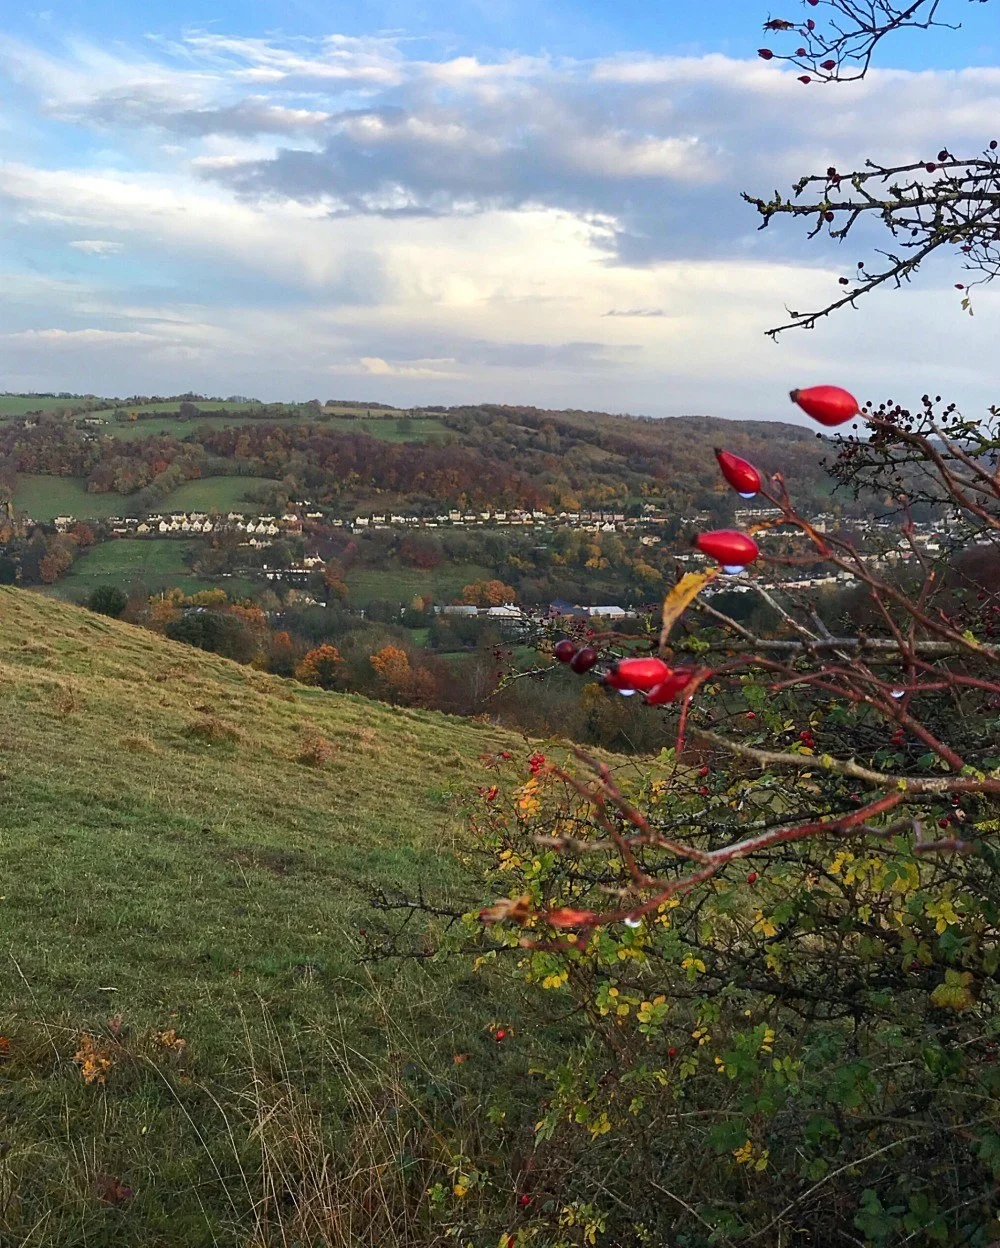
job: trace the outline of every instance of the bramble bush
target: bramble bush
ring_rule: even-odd
[[[382,910],[427,913],[421,956],[465,956],[513,1021],[531,1073],[488,1093],[481,1111],[530,1123],[531,1150],[500,1144],[464,1164],[478,1176],[475,1220],[464,1191],[440,1196],[442,1222],[459,1243],[532,1244],[678,1245],[835,1243],[989,1245],[1000,1236],[994,1196],[1000,1173],[998,1010],[1000,971],[1000,737],[996,583],[974,579],[1000,528],[996,418],[974,423],[926,399],[914,413],[891,405],[865,411],[869,437],[844,440],[834,471],[846,488],[879,488],[898,518],[887,542],[897,561],[860,554],[848,533],[822,532],[797,513],[780,476],[760,488],[782,515],[754,530],[766,550],[769,529],[796,528],[808,552],[761,556],[775,565],[823,562],[850,575],[854,600],[867,606],[865,633],[835,634],[805,600],[755,585],[781,623],[761,638],[697,597],[715,573],[688,574],[666,598],[660,655],[681,684],[663,711],[675,729],[674,744],[650,763],[617,769],[556,746],[534,751],[525,770],[513,759],[491,759],[497,779],[480,791],[461,859],[468,878],[465,905],[381,901]],[[642,644],[611,639],[592,671],[610,697],[626,691]],[[918,543],[908,511],[916,499],[950,516],[939,552]],[[390,925],[377,954],[406,952],[405,930]],[[513,1221],[501,1200],[527,1193]]]

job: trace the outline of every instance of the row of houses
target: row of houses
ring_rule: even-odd
[[[537,618],[538,612],[534,610],[526,610],[514,603],[485,607],[486,608],[461,604],[434,606],[434,612],[447,617],[472,618],[502,621],[530,622]],[[586,606],[559,600],[550,604],[548,612],[550,616],[565,618],[619,620],[637,615],[635,611],[614,605],[598,606]]]
[[[303,522],[297,514],[288,513],[280,517],[270,516],[255,517],[233,512],[226,514],[195,512],[177,512],[165,514],[153,514],[145,518],[111,516],[107,522],[113,534],[120,536],[137,536],[179,534],[207,535],[216,532],[236,532],[241,534],[273,537],[283,532],[300,532]],[[67,532],[78,520],[72,516],[56,516],[53,522],[58,532]]]

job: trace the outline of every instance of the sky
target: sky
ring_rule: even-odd
[[[863,83],[802,87],[791,72],[755,56],[768,6],[755,0],[643,3],[638,0],[454,0],[332,3],[327,0],[149,0],[144,4],[57,2],[0,14],[0,391],[245,394],[268,399],[348,398],[414,405],[495,402],[675,415],[793,419],[789,388],[835,381],[862,397],[915,400],[925,391],[944,394],[970,412],[996,401],[992,364],[1000,323],[1000,288],[977,291],[972,318],[961,311],[956,259],[934,263],[906,289],[874,295],[810,331],[765,338],[787,309],[822,306],[876,239],[808,245],[796,228],[777,224],[762,232],[739,192],[769,195],[807,172],[853,168],[871,153],[888,162],[982,149],[1000,126],[1000,5],[944,0],[941,14],[962,28],[898,37]],[[779,15],[797,19],[803,0],[789,0]]]

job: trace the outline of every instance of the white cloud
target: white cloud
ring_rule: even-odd
[[[139,331],[111,331],[93,328],[70,331],[57,328],[35,329],[1,335],[2,339],[9,344],[57,350],[89,349],[125,345],[159,345],[160,340],[153,335]]]
[[[345,362],[328,366],[326,371],[333,375],[342,375],[387,378],[428,379],[442,379],[455,380],[468,376],[454,367],[456,361],[452,359],[427,360],[405,363],[391,362],[378,356],[365,356],[354,362]]]
[[[33,375],[39,388],[64,388],[85,387],[116,391],[178,388],[304,396],[325,389],[331,377],[368,378],[395,402],[487,399],[679,413],[689,410],[790,418],[783,394],[797,381],[840,378],[881,394],[920,372],[934,372],[980,400],[993,384],[983,364],[956,366],[955,359],[992,359],[998,300],[983,294],[973,322],[939,301],[955,277],[932,270],[905,295],[880,297],[809,335],[790,335],[777,347],[761,336],[789,307],[810,308],[835,293],[844,258],[811,250],[779,226],[757,235],[755,216],[738,198],[742,188],[766,192],[811,169],[848,165],[867,151],[905,157],[987,140],[1000,105],[1000,70],[880,74],[841,92],[806,90],[775,66],[723,57],[620,57],[581,62],[538,57],[414,59],[393,39],[266,40],[201,32],[136,53],[75,41],[54,53],[0,40],[0,65],[20,83],[19,104],[43,134],[47,116],[78,127],[79,157],[72,163],[24,155],[0,163],[0,213],[12,239],[50,255],[65,247],[98,259],[125,251],[135,267],[83,265],[87,278],[31,274],[10,260],[0,318],[5,377]],[[92,131],[115,158],[85,158]]]
[[[123,244],[114,241],[91,239],[70,240],[67,246],[84,254],[102,257],[120,253],[123,249]]]

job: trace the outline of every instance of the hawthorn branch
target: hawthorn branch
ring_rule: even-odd
[[[942,21],[937,17],[942,0],[912,0],[907,4],[899,4],[889,0],[827,0],[827,7],[833,12],[824,28],[811,19],[799,22],[770,18],[763,23],[765,33],[791,34],[799,45],[794,53],[782,54],[766,49],[760,50],[767,60],[780,60],[808,72],[803,81],[834,82],[849,82],[863,79],[870,68],[875,52],[883,40],[904,29],[928,30],[934,28],[957,30],[961,24]],[[988,0],[972,0],[983,4]]]
[[[733,740],[707,729],[694,728],[691,735],[729,753],[752,761],[763,767],[791,767],[801,770],[820,770],[846,776],[872,784],[897,790],[901,794],[942,794],[960,792],[983,792],[1000,795],[1000,779],[948,777],[917,777],[895,776],[862,766],[853,760],[841,760],[828,755],[802,755],[762,749]]]
[[[886,229],[896,251],[876,250],[877,263],[860,262],[853,276],[839,278],[845,292],[820,308],[807,312],[790,311],[790,321],[766,332],[773,338],[790,328],[812,328],[824,318],[888,283],[897,288],[909,281],[927,258],[943,247],[954,246],[962,252],[962,268],[976,275],[972,283],[958,283],[966,310],[971,310],[967,289],[993,280],[1000,272],[1000,158],[993,142],[981,155],[957,158],[944,150],[931,159],[888,167],[867,159],[863,168],[844,174],[831,167],[825,174],[807,175],[796,183],[789,198],[776,191],[770,200],[744,192],[743,199],[757,210],[764,230],[777,218],[802,219],[810,223],[809,239],[824,233],[831,240],[843,244],[860,222],[874,218]]]

